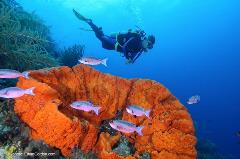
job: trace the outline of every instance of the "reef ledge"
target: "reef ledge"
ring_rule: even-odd
[[[195,159],[197,154],[195,149],[196,141],[195,132],[192,119],[186,108],[162,85],[156,81],[141,79],[125,79],[107,74],[102,73],[88,66],[80,64],[71,68],[63,66],[45,70],[30,71],[30,79],[19,78],[17,87],[24,88],[28,88],[35,87],[35,96],[31,96],[25,95],[15,100],[14,110],[21,119],[24,122],[29,126],[31,138],[44,140],[49,146],[60,149],[64,156],[71,156],[73,148],[77,146],[85,153],[92,151],[101,159],[133,159],[138,158],[143,153],[148,152],[152,159]],[[107,132],[100,132],[100,126],[103,120],[113,119],[119,110],[123,112],[122,119],[133,123],[137,125],[144,125],[143,136],[139,136],[136,134],[124,134],[127,138],[134,146],[136,150],[132,156],[123,157],[112,151],[113,145],[117,143],[122,133],[118,133],[113,137]],[[88,100],[101,107],[100,114],[97,116],[93,113],[78,111],[70,107],[70,103],[77,100]],[[129,114],[125,110],[126,106],[134,104],[152,110],[150,119],[143,117],[135,117]]]

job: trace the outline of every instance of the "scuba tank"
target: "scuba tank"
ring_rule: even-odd
[[[134,26],[137,28],[136,31],[140,36],[142,41],[147,39],[146,34],[146,32],[138,26],[136,25]],[[147,52],[147,49],[143,49],[144,52]]]
[[[135,25],[136,29],[136,32],[140,35],[141,39],[142,40],[146,39],[146,34],[144,30],[139,27],[140,26]]]

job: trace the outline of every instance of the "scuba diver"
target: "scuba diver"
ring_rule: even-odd
[[[138,28],[134,33],[131,29],[126,33],[119,33],[113,34],[110,36],[105,35],[103,32],[101,27],[97,27],[92,21],[92,20],[87,18],[83,16],[75,10],[73,8],[73,11],[75,15],[78,19],[83,21],[89,24],[89,26],[93,29],[90,31],[94,31],[97,38],[102,42],[102,46],[104,49],[111,50],[115,50],[118,52],[123,53],[123,56],[127,59],[127,63],[134,63],[139,56],[144,52],[148,52],[148,49],[152,49],[155,42],[155,37],[152,35],[148,35],[150,36],[146,37],[146,33],[142,30]]]

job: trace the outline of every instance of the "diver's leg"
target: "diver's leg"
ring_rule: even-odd
[[[102,43],[103,48],[111,50],[114,50],[115,49],[116,39],[110,37],[105,35],[104,34],[101,27],[96,26],[92,21],[92,20],[85,17],[78,12],[74,9],[73,8],[73,12],[78,19],[84,21],[89,24],[89,25],[95,33],[96,36]]]
[[[95,33],[96,37],[100,40],[102,41],[102,39],[104,35],[104,34],[101,27],[97,27],[92,21],[93,20],[90,19],[86,20],[86,21]]]
[[[109,50],[113,50],[115,49],[115,45],[116,41],[115,39],[105,35],[104,34],[101,27],[97,27],[92,21],[91,19],[87,19],[86,21],[95,33],[96,37],[102,42],[102,47]]]
[[[115,50],[116,39],[112,38],[108,36],[104,36],[106,35],[103,36],[101,42],[102,40],[102,47],[109,50]]]
[[[73,12],[78,19],[83,21],[87,22],[95,33],[98,39],[101,40],[103,39],[101,38],[105,35],[104,34],[102,30],[102,28],[98,27],[93,23],[91,19],[85,17],[78,12],[74,9],[73,8]]]

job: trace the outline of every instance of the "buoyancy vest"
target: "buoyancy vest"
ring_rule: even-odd
[[[124,44],[131,38],[133,37],[134,39],[129,43],[128,50],[129,51],[133,53],[136,53],[142,50],[141,42],[141,38],[139,34],[136,32],[128,32],[126,33],[120,33],[116,34],[116,41],[117,41],[115,45],[115,50],[119,52],[123,52],[124,51],[123,48]]]

